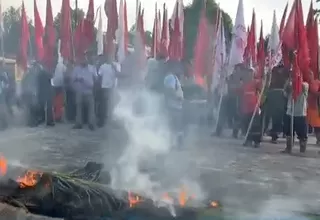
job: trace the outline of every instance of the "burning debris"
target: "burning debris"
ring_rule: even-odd
[[[74,219],[90,219],[98,217],[107,217],[119,219],[124,219],[129,216],[133,215],[155,219],[171,219],[175,218],[194,219],[202,212],[209,209],[215,209],[219,210],[220,206],[217,202],[210,202],[197,208],[188,206],[190,200],[192,200],[193,196],[188,196],[186,190],[182,189],[177,199],[167,193],[163,196],[163,200],[156,202],[150,199],[134,193],[116,190],[112,189],[107,185],[110,181],[110,177],[106,173],[107,178],[101,178],[103,165],[91,162],[83,168],[66,175],[61,173],[31,170],[26,170],[20,167],[12,167],[7,165],[7,161],[4,157],[0,157],[0,202],[23,209],[31,213],[55,218]]]

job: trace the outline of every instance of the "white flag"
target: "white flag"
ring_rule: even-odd
[[[243,56],[244,52],[247,42],[247,37],[246,28],[244,20],[244,13],[243,0],[239,0],[239,1],[235,22],[235,24],[233,28],[233,32],[231,48],[230,52],[229,65],[230,67],[243,62]]]
[[[0,0],[0,34],[2,35],[4,31],[3,15],[2,8],[2,0]]]
[[[281,43],[279,33],[279,28],[277,24],[276,16],[276,12],[274,11],[273,17],[273,21],[271,30],[271,34],[269,38],[268,47],[268,52],[269,66],[270,70],[281,62],[282,58]]]
[[[219,24],[217,32],[216,41],[215,53],[214,58],[214,65],[212,81],[212,89],[215,89],[218,84],[221,83],[222,76],[226,62],[227,58],[226,49],[226,43],[224,25],[224,24],[221,12],[219,18]]]
[[[99,15],[98,28],[96,37],[97,45],[97,55],[103,55],[104,53],[104,47],[103,38],[103,34],[102,25],[103,27],[102,20],[102,11],[101,6],[99,10]]]

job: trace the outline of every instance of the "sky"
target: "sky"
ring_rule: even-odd
[[[257,26],[257,31],[260,31],[260,21],[263,20],[264,34],[268,34],[271,30],[273,11],[275,9],[279,26],[283,11],[288,0],[243,0],[244,6],[245,21],[247,26],[250,25],[253,8],[256,12]],[[169,15],[171,15],[175,4],[175,0],[141,0],[141,4],[145,9],[145,30],[152,30],[154,14],[154,6],[157,1],[158,7],[162,8],[163,3],[166,3],[169,11]],[[238,0],[216,0],[222,9],[230,15],[234,22],[237,10]],[[136,0],[127,0],[128,18],[129,28],[134,22],[135,18],[136,4]],[[2,0],[4,11],[8,6],[20,7],[22,0]],[[33,0],[24,0],[28,16],[33,19]],[[44,24],[46,0],[37,0],[39,10]],[[54,16],[60,11],[62,0],[51,0]],[[310,3],[311,0],[302,0],[304,12],[304,18],[306,19]],[[84,9],[86,13],[88,5],[88,0],[78,0],[79,7]],[[102,5],[103,5],[105,0],[95,0],[95,9]],[[184,4],[186,5],[192,2],[192,0],[184,0]],[[75,0],[70,0],[72,8],[75,4]],[[289,0],[289,10],[293,1],[294,0]],[[104,24],[106,24],[106,18],[103,13],[104,18]]]

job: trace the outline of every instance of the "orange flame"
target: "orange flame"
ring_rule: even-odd
[[[215,208],[219,207],[219,206],[218,202],[214,201],[213,201],[210,203],[211,207]]]
[[[142,201],[140,197],[139,196],[135,196],[130,192],[128,192],[128,197],[129,205],[131,208],[135,206],[137,204]]]
[[[181,206],[185,206],[187,202],[188,198],[187,192],[186,191],[184,187],[183,187],[180,192],[179,195],[179,199],[178,197],[179,201],[179,205]]]
[[[22,177],[18,177],[16,181],[19,183],[20,188],[31,187],[36,185],[39,179],[42,175],[43,174],[35,171],[27,171],[25,175]]]
[[[7,171],[7,162],[6,158],[1,155],[0,156],[0,176],[2,176],[6,175]]]

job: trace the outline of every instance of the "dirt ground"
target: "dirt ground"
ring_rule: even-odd
[[[238,215],[245,216],[253,214],[264,217],[280,213],[284,215],[290,215],[301,212],[308,213],[315,213],[320,211],[320,193],[319,189],[320,173],[319,148],[315,146],[315,139],[310,137],[306,155],[299,155],[298,143],[293,155],[284,155],[279,152],[284,148],[284,139],[277,145],[270,144],[267,136],[259,149],[242,147],[242,140],[236,140],[229,138],[227,133],[224,138],[212,138],[209,131],[205,129],[195,129],[190,132],[192,135],[188,138],[186,146],[180,149],[173,149],[163,160],[163,168],[156,162],[157,170],[171,169],[178,171],[174,173],[175,178],[190,178],[199,182],[203,191],[207,195],[215,200],[221,201],[226,209]],[[126,145],[127,134],[122,126],[118,123],[113,123],[105,129],[100,129],[92,132],[87,129],[79,130],[73,130],[71,124],[58,124],[54,127],[50,128],[42,126],[36,128],[14,127],[0,133],[0,152],[9,159],[11,164],[51,170],[62,170],[66,167],[81,167],[88,161],[93,160],[104,163],[108,169],[114,166]]]

